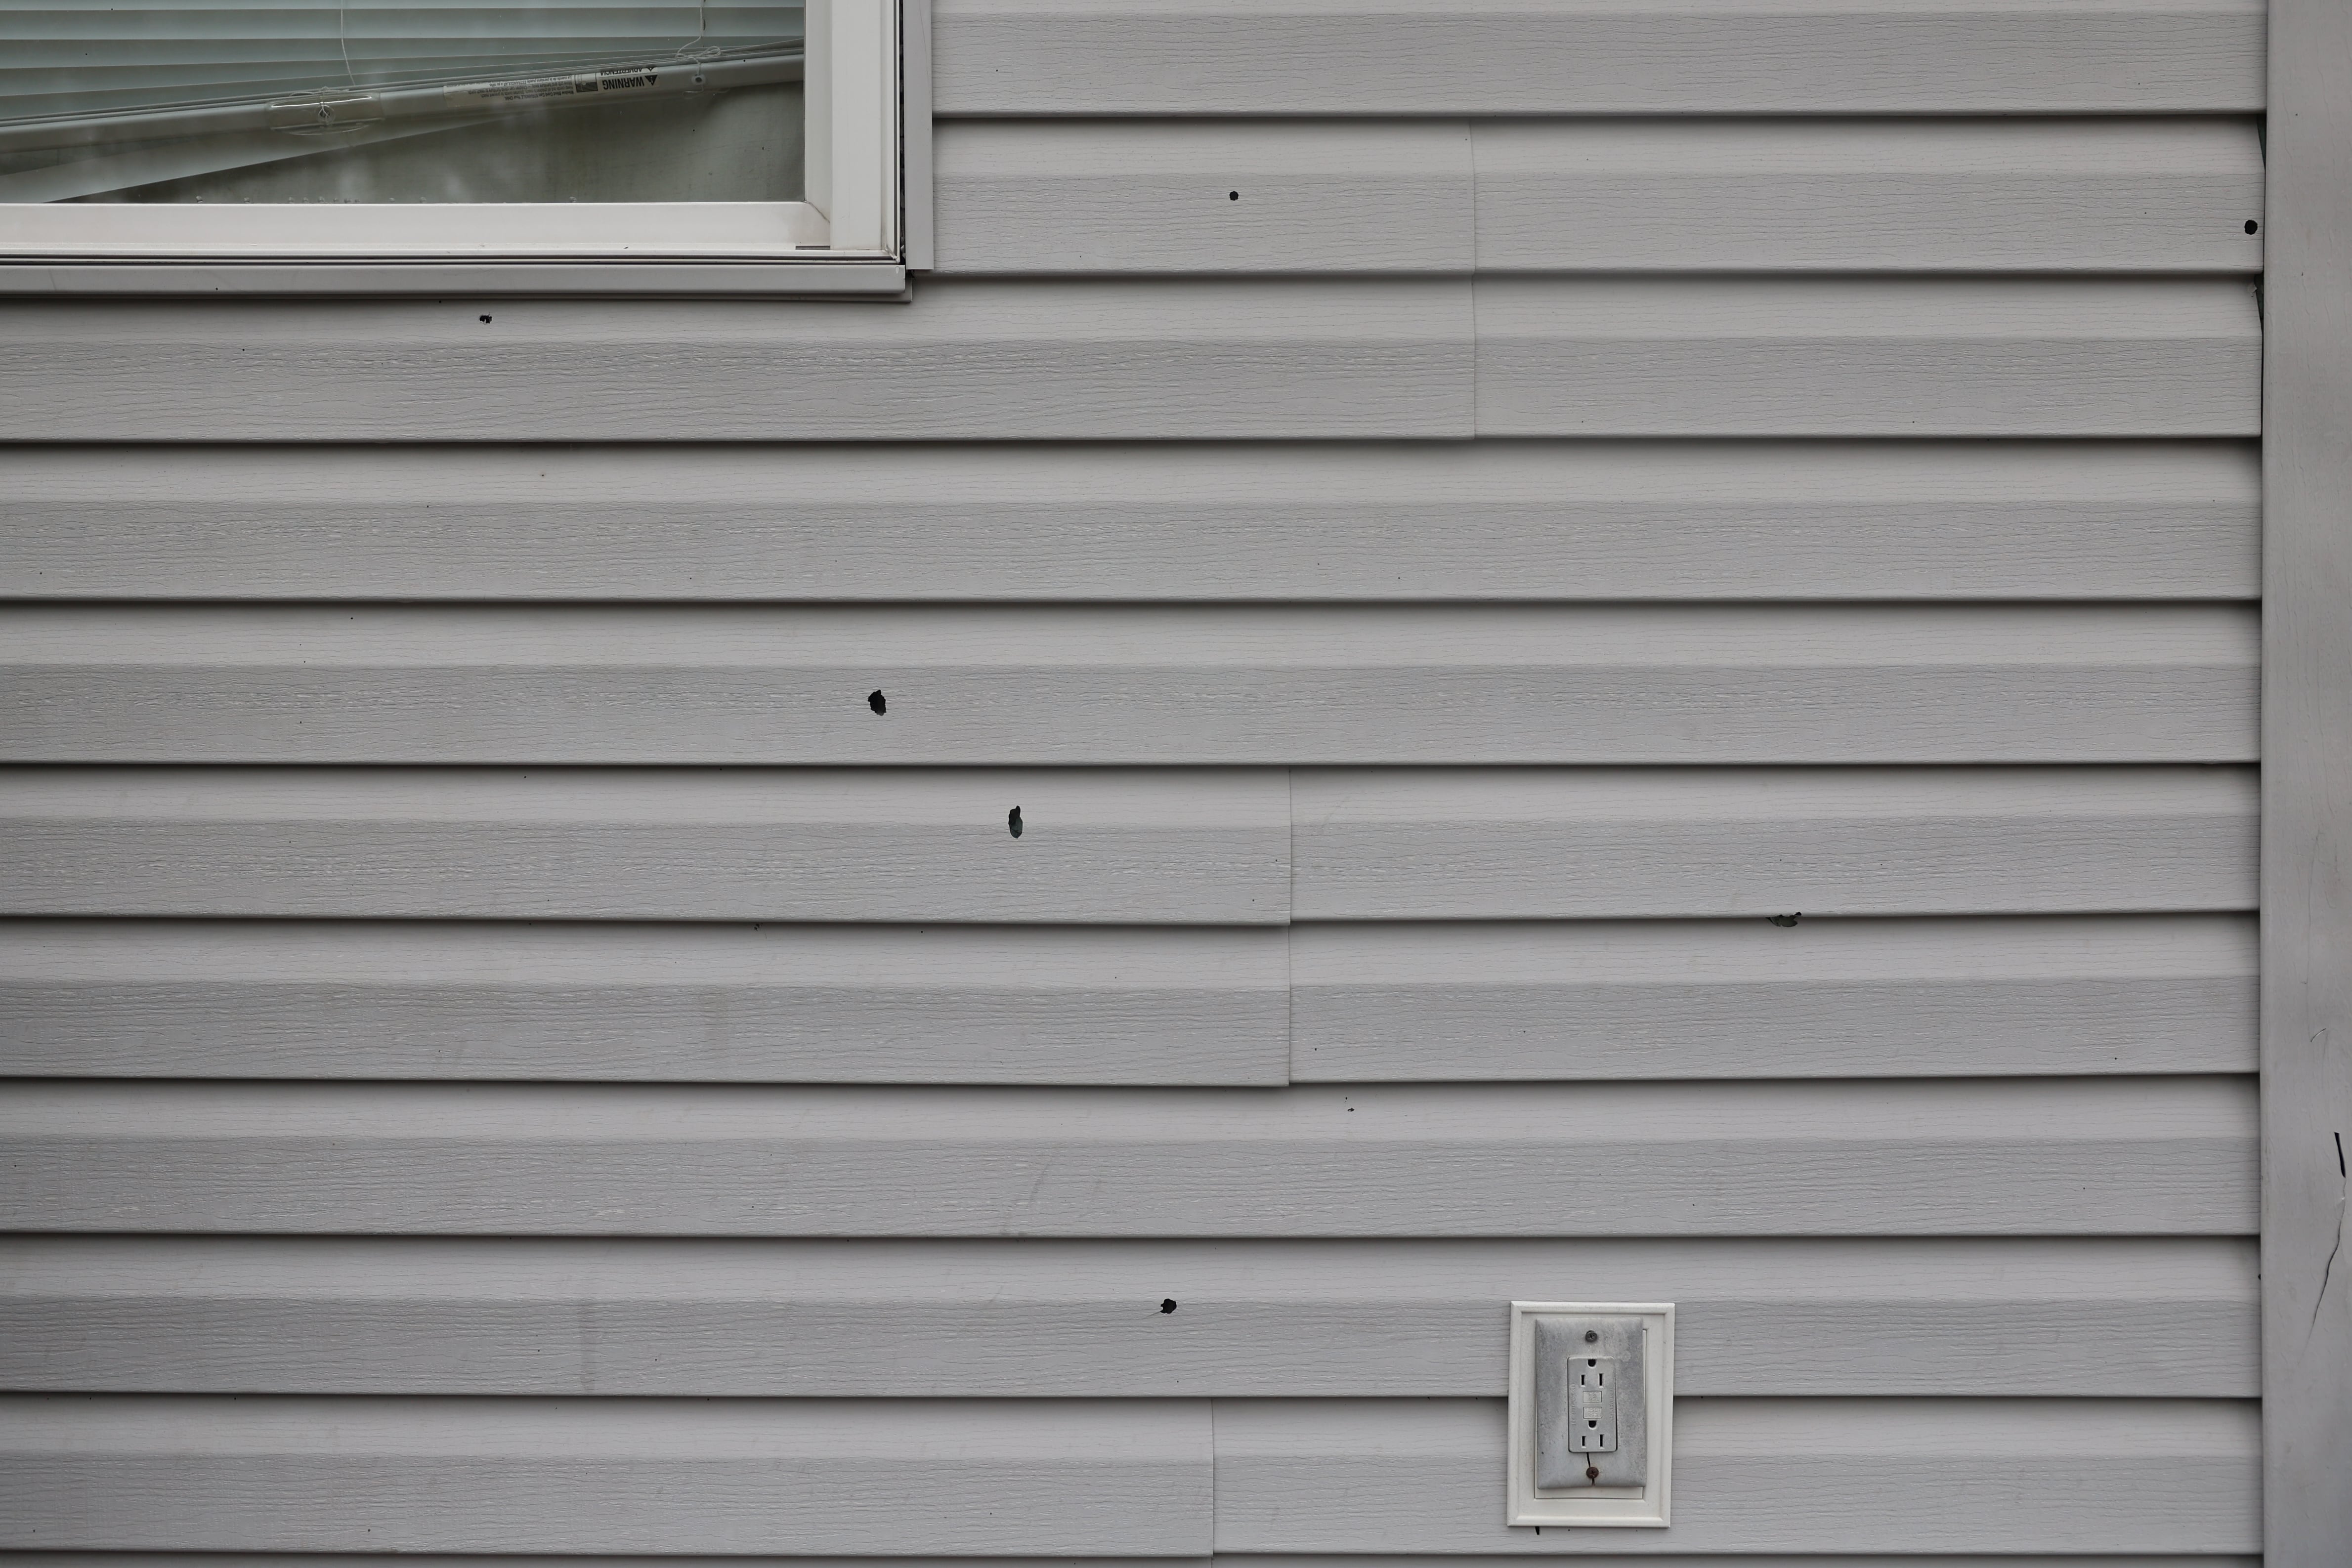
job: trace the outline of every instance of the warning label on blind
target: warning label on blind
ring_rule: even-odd
[[[502,104],[515,104],[589,94],[656,88],[660,77],[656,67],[644,66],[555,76],[529,77],[446,85],[442,91],[446,101],[468,107]]]

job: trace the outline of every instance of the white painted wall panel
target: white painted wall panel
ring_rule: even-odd
[[[1522,272],[2257,272],[2262,256],[2263,172],[2256,123],[2251,120],[1643,120],[1476,121],[1477,268]]]
[[[2259,432],[2260,321],[2250,285],[2234,281],[1634,278],[1616,281],[1486,277],[1476,280],[1478,433],[1482,435],[1733,435],[2207,436]]]
[[[937,0],[934,101],[942,116],[1492,113],[1964,112],[2247,110],[2263,103],[2263,10],[2257,0],[2059,0],[2025,6],[1988,0],[1868,0],[1832,8],[1801,0],[1710,0],[1668,5],[1635,0]]]
[[[1266,1241],[926,1242],[183,1238],[23,1238],[0,1243],[0,1381],[16,1389],[124,1392],[1035,1397],[1487,1396],[1505,1393],[1505,1303],[1513,1299],[1673,1299],[1678,1305],[1676,1388],[1683,1396],[1975,1396],[1997,1363],[2005,1395],[2245,1397],[2256,1387],[2254,1250],[2244,1239]]]
[[[856,446],[131,448],[117,451],[0,446],[0,591],[19,599],[1178,600],[2251,599],[2258,578],[2259,471],[2252,445],[2221,443],[1487,443],[895,445],[884,456]]]
[[[182,609],[28,608],[0,613],[0,757],[38,762],[1082,764],[2231,761],[2252,759],[2258,619],[2241,607],[1199,608],[1115,609]]]
[[[2255,930],[2246,917],[2190,916],[2123,919],[1805,920],[1792,928],[1747,922],[1308,925],[1292,928],[1292,1077],[1300,1082],[1983,1076],[2252,1071],[2255,1048]]]
[[[378,770],[63,769],[0,772],[0,914],[1265,925],[1288,917],[1288,787],[1282,772]],[[1024,831],[1011,835],[1008,814],[1018,808]]]
[[[2258,1544],[2258,1433],[2252,1401],[1677,1400],[1671,1531],[1612,1531],[1602,1543],[1505,1527],[1494,1499],[1505,1453],[1502,1401],[1219,1401],[1216,1406],[1217,1541],[1221,1552],[1534,1553],[1707,1552],[1937,1553],[1942,1551],[2246,1552]]]
[[[39,1076],[1055,1083],[1281,1084],[1287,1075],[1289,994],[1286,936],[1278,930],[845,925],[523,925],[105,921],[0,925],[0,1070]]]
[[[0,304],[0,422],[13,440],[435,441],[538,440],[654,441],[1288,437],[1462,437],[1472,434],[1472,323],[1468,280],[1160,281],[933,284],[910,306],[794,302],[528,300],[379,302],[199,301]]]
[[[1294,774],[1294,912],[1300,920],[1508,919],[2126,912],[2248,910],[2254,904],[2254,778],[2240,768],[2124,769],[1301,769]]]
[[[2243,1080],[2183,1078],[1923,1083],[1296,1087],[1288,1090],[1030,1090],[531,1085],[30,1085],[0,1105],[0,1145],[13,1172],[0,1219],[18,1230],[611,1235],[1005,1236],[1948,1235],[2243,1234],[2254,1224],[2252,1093]]]
[[[883,1556],[1053,1551],[1101,1554],[1179,1555],[1202,1552],[1211,1529],[1210,1424],[1205,1404],[502,1400],[159,1399],[22,1396],[0,1399],[0,1544],[85,1549],[758,1553],[786,1548]]]
[[[942,124],[935,144],[940,274],[1468,273],[1475,261],[1471,131],[1466,121],[1323,124],[1108,120],[1056,122]]]
[[[940,260],[909,304],[471,300],[0,304],[0,1545],[162,1568],[268,1554],[282,1567],[730,1565],[1207,1563],[1213,1547],[1264,1568],[1460,1568],[1515,1552],[1718,1568],[2255,1565],[2254,612],[2258,579],[2262,0],[938,0]],[[1528,1298],[1677,1301],[1681,1411],[1673,1531],[1508,1531],[1497,1522],[1505,1302]]]

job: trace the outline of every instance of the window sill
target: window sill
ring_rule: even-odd
[[[18,260],[0,262],[0,296],[268,298],[272,297],[706,297],[824,298],[898,300],[908,298],[907,268],[896,260],[835,261],[342,261],[224,262]]]

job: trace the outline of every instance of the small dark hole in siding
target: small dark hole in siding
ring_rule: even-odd
[[[1236,189],[1235,191],[1229,191],[1229,201],[1237,202],[1240,198],[1239,193]]]
[[[485,314],[478,317],[478,320],[482,323],[487,324],[491,322],[493,319],[490,315]]]
[[[884,693],[878,689],[870,693],[866,700],[870,710],[877,716],[887,713],[887,701]]]
[[[1801,920],[1801,913],[1798,912],[1783,915],[1776,915],[1769,916],[1769,923],[1779,927],[1795,927]]]
[[[2249,219],[2245,221],[2243,227],[2246,234],[2253,235],[2259,232],[2260,224],[2257,220]]]
[[[1160,1312],[1163,1314],[1171,1314],[1177,1311],[1178,1307],[1176,1301],[1171,1298],[1162,1300],[1160,1305]]]
[[[1021,809],[1016,805],[1008,811],[1007,823],[1011,836],[1016,839],[1022,836],[1024,829]]]

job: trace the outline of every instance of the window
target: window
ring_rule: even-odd
[[[457,263],[472,283],[709,284],[753,267],[756,287],[895,290],[903,276],[901,17],[895,0],[90,0],[0,12],[0,261],[102,287],[110,267],[153,285],[165,271],[209,289],[223,272],[335,279],[359,266],[371,290],[414,270],[439,287]]]

